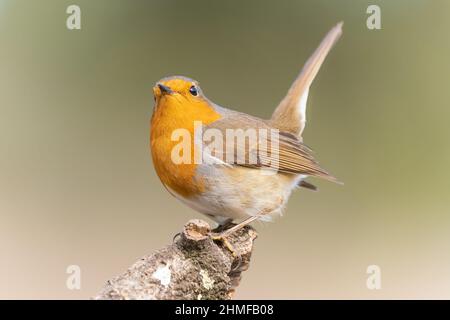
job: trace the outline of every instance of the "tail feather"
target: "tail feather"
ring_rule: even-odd
[[[292,85],[284,99],[280,103],[275,110],[271,119],[271,124],[275,127],[292,133],[296,135],[300,138],[305,126],[306,120],[306,107],[309,89],[313,81],[326,57],[333,46],[342,34],[342,28],[343,22],[340,22],[333,28],[327,34],[319,46],[308,60],[297,78]]]
[[[312,191],[318,191],[318,188],[314,185],[304,180],[301,180],[298,184],[299,187],[302,187],[308,189]]]

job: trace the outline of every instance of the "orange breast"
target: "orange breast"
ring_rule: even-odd
[[[194,121],[200,121],[205,125],[217,120],[221,117],[207,102],[202,100],[193,103],[181,96],[174,95],[161,97],[151,119],[151,127],[150,136],[152,157],[155,169],[162,183],[180,195],[186,197],[201,193],[205,187],[201,179],[195,176],[197,166],[194,162],[194,153],[198,148],[194,149]],[[185,128],[190,135],[191,159],[190,163],[175,164],[172,160],[171,156],[173,148],[181,141],[172,141],[172,131]]]

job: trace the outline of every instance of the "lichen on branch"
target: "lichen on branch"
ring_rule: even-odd
[[[195,219],[188,222],[179,236],[175,238],[173,243],[149,255],[145,256],[135,263],[124,273],[108,281],[94,299],[112,299],[116,300],[133,299],[188,299],[192,300],[211,299],[231,299],[236,288],[240,283],[242,272],[248,270],[254,241],[258,234],[249,225],[226,237],[225,241],[213,240],[211,229],[208,223],[201,220]]]

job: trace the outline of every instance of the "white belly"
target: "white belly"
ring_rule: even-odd
[[[195,210],[207,215],[216,221],[222,224],[226,219],[240,220],[259,214],[263,215],[262,220],[270,220],[273,215],[281,214],[284,207],[292,191],[305,176],[298,175],[272,174],[268,175],[266,171],[236,166],[235,167],[215,166],[202,164],[198,168],[199,177],[204,181],[206,189],[202,194],[194,197],[188,198],[177,196],[180,200]]]

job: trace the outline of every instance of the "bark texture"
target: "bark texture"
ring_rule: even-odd
[[[239,284],[242,272],[248,269],[254,241],[258,234],[249,225],[226,237],[224,241],[212,239],[210,225],[201,220],[190,220],[184,227],[183,231],[176,238],[172,244],[168,246],[142,258],[131,266],[126,272],[108,281],[94,299],[186,299],[231,299],[236,288]]]

